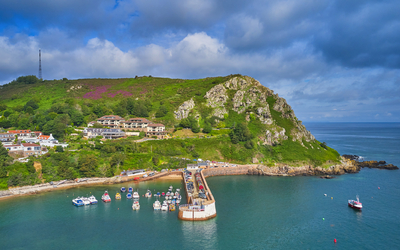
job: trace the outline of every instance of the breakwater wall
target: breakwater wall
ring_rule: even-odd
[[[248,174],[249,169],[255,166],[253,165],[242,165],[244,166],[230,167],[225,167],[211,168],[205,169],[201,172],[204,176],[205,178],[213,176],[235,175],[243,175]]]

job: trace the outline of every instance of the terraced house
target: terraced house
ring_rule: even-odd
[[[41,154],[41,146],[37,144],[31,143],[24,143],[20,144],[10,145],[5,146],[9,153],[10,154],[14,153],[15,154],[20,154],[24,157],[32,156]]]
[[[14,140],[15,139],[15,135],[14,134],[6,133],[0,133],[0,141],[3,142],[10,142]]]
[[[130,118],[130,119],[126,121],[122,121],[120,124],[120,128],[123,129],[128,130],[145,131],[143,132],[147,131],[147,127],[150,126],[148,125],[153,123],[145,118]]]
[[[118,129],[122,121],[125,121],[124,118],[121,117],[117,115],[107,115],[97,119],[97,122],[105,126],[109,127],[113,129]]]
[[[151,137],[155,136],[159,139],[164,139],[166,135],[165,126],[162,124],[149,124],[147,127],[146,135],[147,137]]]

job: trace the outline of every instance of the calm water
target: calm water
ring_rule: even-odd
[[[400,171],[365,169],[358,174],[344,175],[331,180],[325,180],[314,177],[271,177],[249,176],[228,176],[207,178],[217,202],[217,218],[203,222],[186,222],[177,220],[177,212],[164,212],[151,210],[155,199],[140,198],[141,211],[131,211],[132,202],[123,196],[122,200],[109,203],[77,208],[71,205],[71,197],[78,195],[94,194],[99,199],[106,188],[113,196],[122,185],[87,187],[65,190],[0,201],[0,249],[70,249],[74,248],[89,249],[342,249],[398,249],[400,244],[400,216],[398,212],[400,205]],[[385,160],[400,166],[399,153],[400,123],[383,124],[367,123],[306,123],[307,128],[321,141],[336,149],[341,153],[358,154],[368,159]],[[130,185],[143,194],[147,188],[159,191],[166,190],[170,185],[183,187],[181,181],[157,181]],[[347,199],[354,198],[357,193],[365,206],[362,212],[356,211],[347,207]],[[125,188],[131,184],[124,183]],[[337,243],[332,243],[336,237]]]

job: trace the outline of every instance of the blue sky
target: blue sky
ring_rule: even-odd
[[[237,73],[252,76],[287,100],[302,121],[400,121],[400,4],[396,1],[342,0],[249,0],[245,1],[227,0],[132,0],[74,0],[40,1],[22,0],[10,1],[0,0],[0,84],[7,83],[21,75],[38,74],[38,49],[42,48],[42,66],[44,79],[108,77],[112,78],[148,75],[177,78],[195,78],[233,74]]]

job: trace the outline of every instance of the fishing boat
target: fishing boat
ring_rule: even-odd
[[[133,195],[133,199],[139,199],[140,197],[141,196],[137,193],[139,192],[134,192]]]
[[[88,198],[87,197],[83,197],[81,198],[82,200],[84,205],[90,205],[90,202]]]
[[[157,199],[153,204],[153,209],[156,210],[160,210],[161,209],[161,205],[159,201]]]
[[[131,187],[129,187],[128,190],[129,193],[132,193],[133,192],[133,188]]]
[[[175,211],[175,205],[174,204],[170,204],[169,207],[169,211]]]
[[[161,207],[161,210],[164,211],[168,211],[168,205],[166,201],[164,201]]]
[[[93,195],[88,198],[90,202],[90,204],[97,204],[98,202],[94,195]]]
[[[79,197],[76,198],[72,200],[73,205],[78,206],[76,207],[83,206],[84,206],[84,204],[81,198]]]
[[[359,203],[359,198],[357,194],[356,199],[358,200],[348,200],[348,206],[353,208],[360,209],[361,211],[362,207],[362,203],[360,201]]]
[[[111,199],[108,193],[108,191],[104,191],[106,192],[102,195],[102,201],[105,202],[111,202]]]
[[[125,187],[121,187],[120,191],[123,193],[126,192],[126,188]]]
[[[132,199],[132,194],[131,193],[127,193],[126,197],[128,198],[126,199]]]
[[[133,210],[139,210],[140,209],[140,205],[138,200],[134,200],[132,207]]]
[[[117,200],[121,200],[121,194],[120,193],[116,193],[115,198]]]
[[[150,190],[147,190],[146,195],[145,193],[145,197],[150,198],[152,197],[152,194]]]

